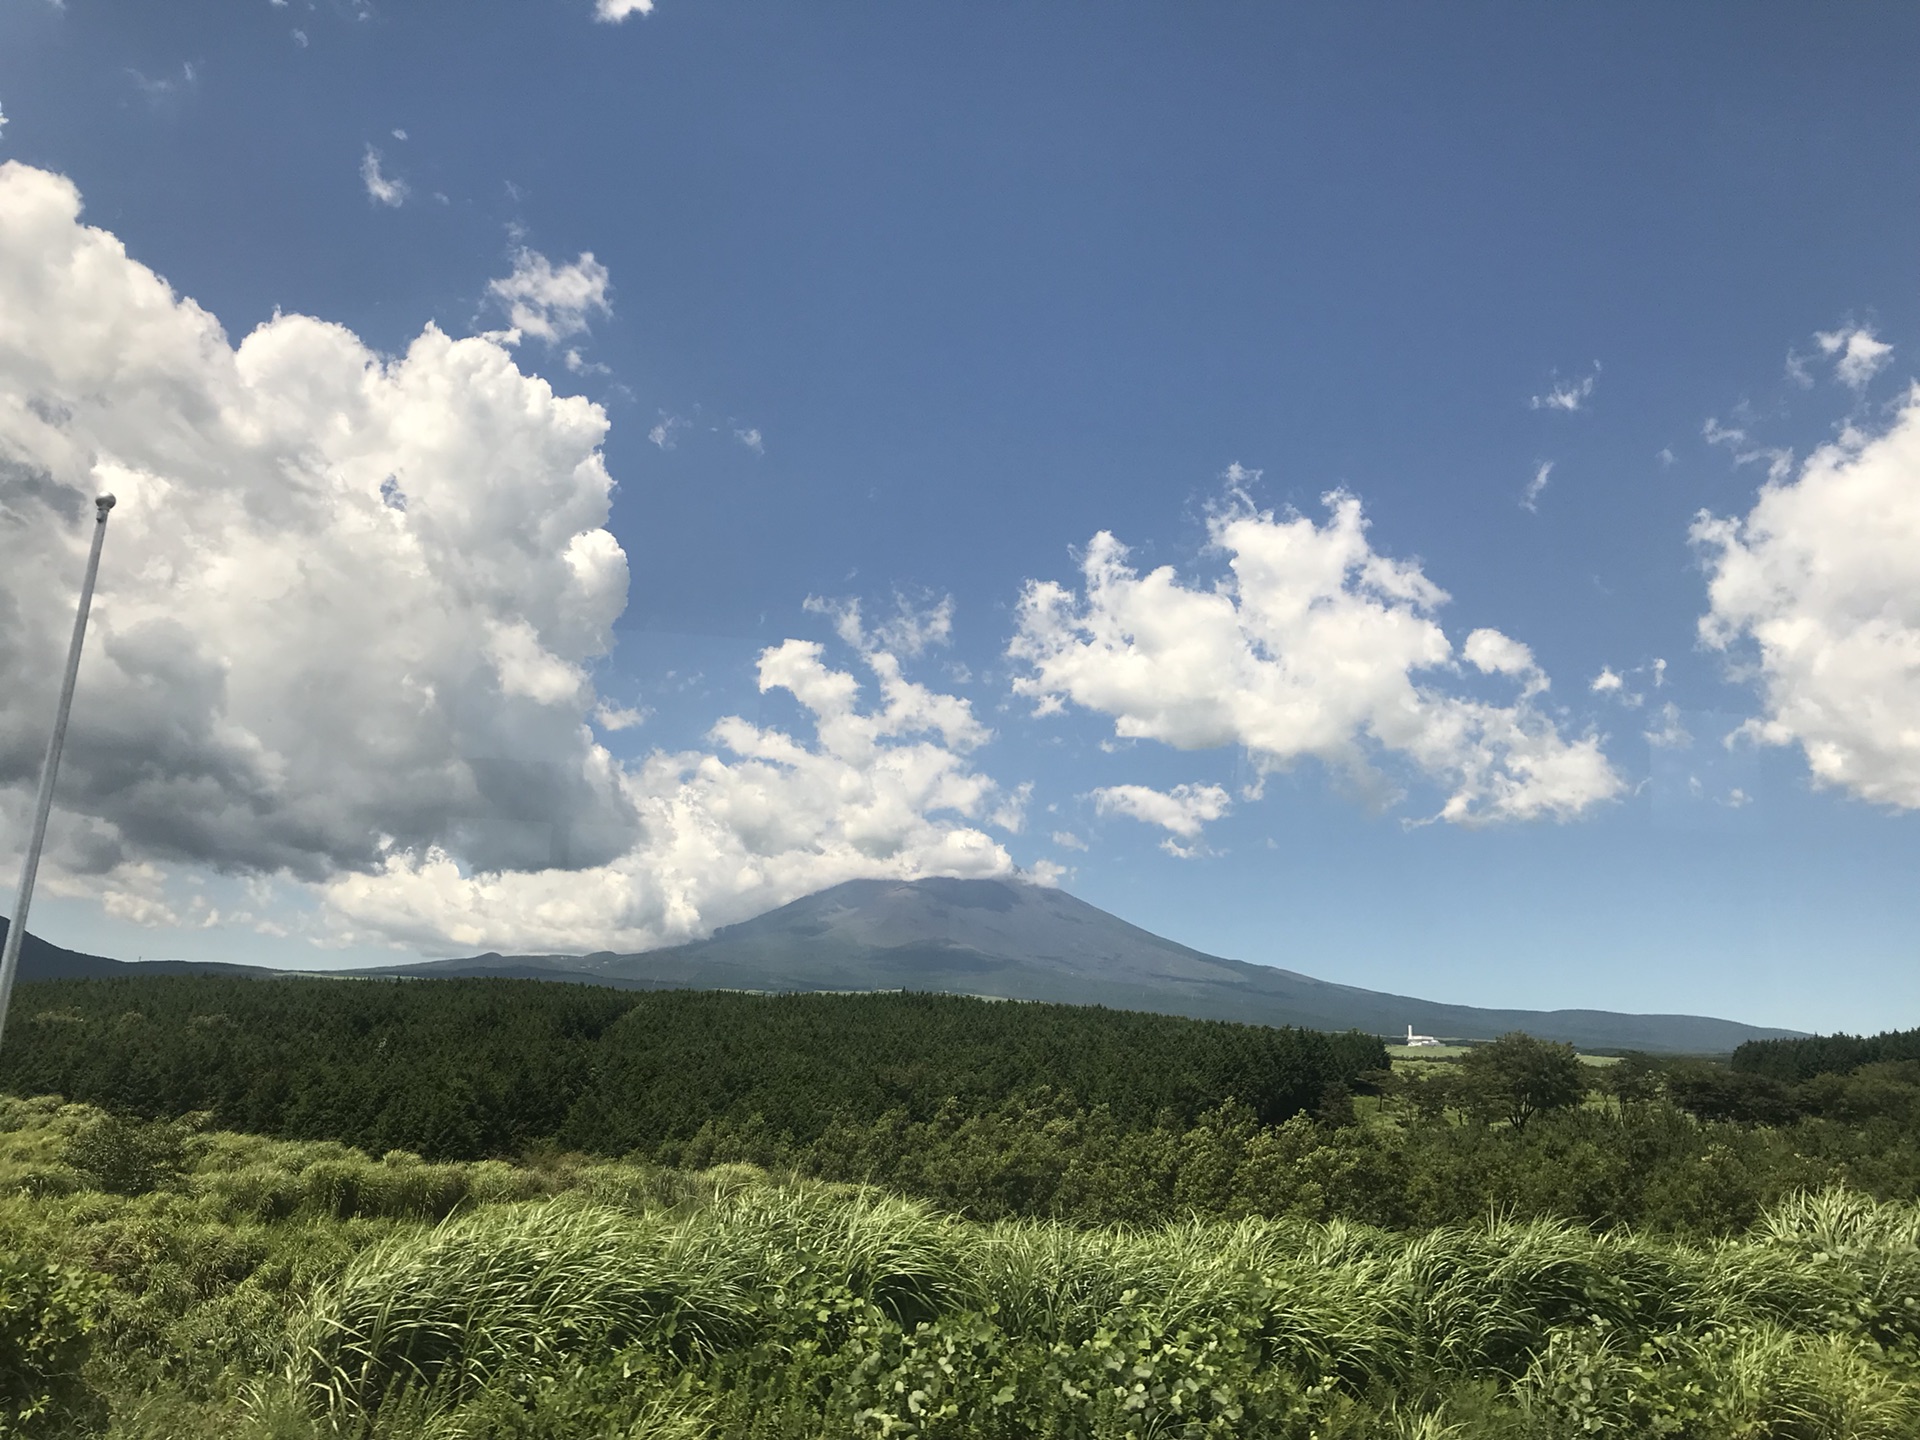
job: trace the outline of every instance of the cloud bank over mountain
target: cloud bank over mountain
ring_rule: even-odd
[[[962,702],[910,684],[884,650],[866,657],[882,699],[863,711],[854,676],[824,666],[817,648],[791,641],[762,657],[761,685],[792,690],[821,731],[817,743],[731,719],[714,729],[720,754],[661,755],[627,768],[595,739],[593,665],[607,653],[627,596],[627,557],[606,527],[613,484],[599,452],[609,424],[599,405],[557,394],[491,337],[456,339],[429,325],[399,356],[381,357],[340,325],[280,314],[234,346],[213,317],[128,256],[115,236],[80,223],[79,192],[66,178],[11,162],[0,167],[0,662],[0,807],[18,837],[45,741],[95,492],[119,494],[61,784],[47,883],[86,887],[123,915],[161,924],[174,919],[159,891],[167,866],[289,878],[315,888],[340,934],[434,945],[485,930],[490,944],[642,944],[680,937],[854,874],[1005,873],[1006,852],[965,821],[995,788],[962,758],[984,735]],[[561,296],[584,314],[606,290],[598,268],[586,293]]]
[[[964,702],[905,681],[893,656],[879,651],[866,657],[879,691],[878,704],[863,705],[858,677],[825,665],[819,644],[792,639],[763,653],[758,669],[761,691],[785,690],[801,704],[818,736],[813,744],[782,730],[728,716],[711,733],[721,753],[655,753],[620,780],[641,821],[635,847],[611,863],[576,872],[548,870],[472,874],[445,850],[397,854],[378,873],[343,875],[326,890],[329,903],[355,938],[399,938],[425,947],[441,942],[559,951],[646,947],[691,938],[849,878],[1010,875],[1015,868],[1005,849],[970,821],[984,814],[998,787],[962,758],[986,736]]]

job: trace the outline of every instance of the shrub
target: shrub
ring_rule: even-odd
[[[112,1114],[102,1114],[83,1127],[68,1141],[67,1160],[99,1189],[122,1195],[135,1195],[154,1190],[178,1178],[185,1164],[185,1138],[179,1125],[139,1121]]]
[[[58,1414],[71,1408],[81,1391],[81,1371],[96,1318],[101,1282],[89,1272],[56,1264],[34,1254],[0,1252],[0,1435],[32,1433],[47,1426]]]

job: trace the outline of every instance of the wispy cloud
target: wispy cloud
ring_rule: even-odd
[[[742,445],[757,455],[763,455],[765,450],[762,432],[756,427],[741,428],[736,426],[733,430],[734,438]]]
[[[364,152],[359,172],[371,202],[393,208],[401,206],[409,196],[409,187],[402,178],[386,176],[382,168],[381,152],[369,143]]]
[[[1857,390],[1862,389],[1887,362],[1894,347],[1876,338],[1869,327],[1857,327],[1817,333],[1814,338],[1822,354],[1835,359],[1835,378],[1848,387]]]
[[[674,450],[677,445],[677,437],[680,432],[691,427],[693,421],[677,415],[663,414],[659,420],[648,432],[648,439],[659,448],[663,450]]]
[[[196,85],[198,78],[197,68],[191,61],[182,65],[178,74],[150,77],[138,69],[129,67],[126,72],[142,95],[151,105],[160,106]]]
[[[1547,487],[1556,462],[1546,461],[1541,463],[1526,487],[1520,502],[1523,508],[1531,512],[1536,511],[1539,498]]]
[[[1559,381],[1556,376],[1546,393],[1531,396],[1528,408],[1572,413],[1583,409],[1594,390],[1600,369],[1596,361],[1591,372],[1577,381]]]
[[[1012,790],[1003,793],[1001,801],[988,815],[988,823],[1011,834],[1021,833],[1025,826],[1027,810],[1031,802],[1034,789],[1033,781],[1025,781]]]
[[[1732,452],[1735,463],[1742,466],[1761,461],[1767,462],[1770,479],[1780,479],[1790,472],[1793,460],[1792,449],[1766,446],[1751,442],[1748,432],[1743,428],[1721,425],[1715,417],[1709,417],[1702,425],[1702,435],[1708,444],[1725,447]]]
[[[951,644],[954,601],[950,594],[918,605],[897,591],[893,597],[894,615],[876,625],[868,625],[858,598],[831,599],[808,595],[802,605],[806,611],[831,617],[837,634],[847,644],[864,655],[879,650],[914,659],[932,647],[945,647]]]

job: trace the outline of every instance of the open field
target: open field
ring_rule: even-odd
[[[1530,1437],[1681,1435],[1699,1439],[1902,1440],[1920,1429],[1920,1208],[1834,1191],[1782,1201],[1729,1241],[1694,1244],[1543,1221],[1444,1226],[1413,1234],[1280,1218],[1122,1229],[1027,1221],[977,1224],[868,1189],[789,1181],[740,1165],[699,1173],[552,1156],[540,1164],[431,1165],[397,1152],[377,1161],[340,1145],[128,1126],[56,1101],[0,1102],[0,1381],[30,1434],[312,1440],[322,1437],[996,1437]]]
[[[1456,1060],[1469,1053],[1472,1047],[1464,1045],[1406,1046],[1388,1043],[1384,1047],[1390,1059],[1395,1062],[1411,1062]],[[1597,1055],[1580,1052],[1577,1057],[1582,1064],[1597,1068],[1604,1068],[1619,1063],[1619,1056]]]

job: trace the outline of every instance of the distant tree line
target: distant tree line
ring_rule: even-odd
[[[651,993],[506,979],[404,981],[181,977],[42,982],[21,987],[0,1059],[0,1086],[17,1094],[52,1093],[150,1119],[207,1111],[217,1126],[295,1139],[335,1139],[375,1152],[401,1148],[437,1160],[514,1155],[541,1144],[600,1154],[655,1153],[717,1124],[753,1127],[790,1145],[809,1145],[831,1126],[985,1113],[1040,1089],[1076,1107],[1101,1111],[1123,1132],[1193,1125],[1202,1114],[1234,1100],[1265,1126],[1339,1100],[1388,1064],[1379,1039],[1071,1006],[918,994],[782,995],[681,991]]]
[[[1868,1065],[1905,1061],[1920,1061],[1920,1028],[1865,1037],[1845,1034],[1745,1042],[1735,1051],[1730,1065],[1735,1071],[1787,1083],[1803,1082],[1822,1075],[1848,1075]]]

